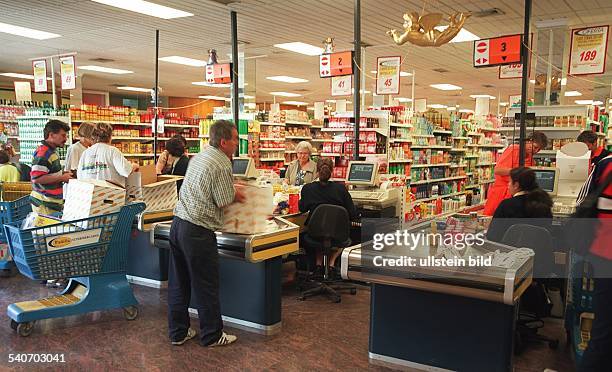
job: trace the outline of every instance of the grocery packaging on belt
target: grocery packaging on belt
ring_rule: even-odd
[[[224,225],[221,232],[244,234],[253,234],[265,232],[268,225],[267,220],[274,210],[272,188],[268,186],[249,185],[242,185],[245,195],[245,203],[234,203],[224,209]]]
[[[81,180],[71,179],[68,184],[62,219],[66,221],[90,217],[91,216],[116,212],[125,204],[125,190],[121,187],[105,181],[93,180]]]
[[[176,206],[177,198],[178,198],[176,181],[183,178],[179,176],[157,176],[154,164],[140,167],[139,172],[134,172],[128,177],[126,191],[127,191],[126,202],[132,202],[141,201],[145,203],[147,211],[152,211],[172,209]]]

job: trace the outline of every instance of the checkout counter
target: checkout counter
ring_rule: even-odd
[[[395,244],[386,246],[381,250],[374,250],[373,240],[344,249],[341,258],[341,273],[343,278],[372,283],[371,293],[369,356],[371,363],[376,364],[440,371],[451,370],[512,371],[512,363],[515,323],[518,309],[518,300],[531,283],[533,266],[533,251],[522,249],[518,251],[511,247],[485,240],[482,245],[472,245],[458,252],[450,247],[439,246],[435,247],[424,239],[422,244],[417,244],[414,248]],[[429,264],[427,257],[453,257],[481,259],[492,256],[493,265],[471,266],[437,266]],[[395,260],[411,257],[415,259],[415,266],[375,266],[381,262],[377,256]],[[404,229],[411,234],[427,234],[432,232],[432,224],[428,222]]]
[[[358,161],[350,161],[346,182],[351,188],[349,192],[358,212],[362,218],[391,218],[399,216],[400,208],[399,209],[400,194],[398,189],[390,187],[389,183],[381,184],[378,181],[378,165],[372,162]]]

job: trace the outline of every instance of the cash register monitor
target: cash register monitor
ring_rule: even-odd
[[[556,196],[557,192],[559,169],[552,167],[539,167],[533,169],[535,173],[537,183],[541,189],[547,192],[552,196]]]
[[[254,163],[252,158],[233,158],[232,163],[232,172],[234,177],[248,178],[252,178],[256,177],[257,173],[255,168]]]
[[[349,164],[349,168],[347,174],[347,183],[353,185],[368,186],[372,187],[376,185],[377,169],[377,164],[373,162],[357,161],[351,161]]]

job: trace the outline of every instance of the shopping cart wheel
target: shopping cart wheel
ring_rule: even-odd
[[[125,318],[128,320],[134,320],[138,317],[139,311],[138,312],[138,307],[134,306],[131,306],[123,308]]]
[[[15,321],[11,319],[11,324],[10,322],[11,328],[15,331],[17,331],[18,325],[18,324],[20,324]]]
[[[17,327],[17,331],[20,336],[25,337],[29,336],[32,332],[34,324],[34,322],[27,322],[23,323],[18,323]]]

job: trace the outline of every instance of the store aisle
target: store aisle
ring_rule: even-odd
[[[267,370],[289,371],[338,370],[387,370],[368,364],[367,355],[369,318],[369,291],[360,289],[356,296],[344,296],[342,304],[333,304],[321,297],[303,302],[295,300],[297,294],[287,289],[283,300],[283,332],[270,338],[238,330],[230,330],[240,338],[236,344],[226,348],[206,349],[191,341],[180,347],[172,347],[167,340],[166,305],[166,292],[137,286],[134,291],[140,303],[140,317],[134,322],[125,321],[121,312],[116,310],[39,322],[29,338],[18,337],[11,329],[5,308],[8,304],[20,300],[40,298],[53,292],[21,276],[0,280],[0,371],[27,366],[7,363],[9,353],[64,353],[68,370],[145,370],[149,371],[224,370],[246,371]],[[562,343],[557,351],[550,350],[544,343],[532,347],[515,360],[515,372],[542,372],[546,367],[561,372],[572,371],[571,363]],[[562,337],[563,331],[560,323],[547,329],[548,333]],[[27,369],[49,367],[49,365],[28,365]]]

